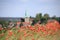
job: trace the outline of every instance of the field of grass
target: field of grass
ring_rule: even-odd
[[[0,30],[0,40],[60,40],[60,24],[58,23],[49,23],[45,25],[37,25],[24,27],[19,28],[21,27],[15,27],[11,29],[4,29]],[[1,28],[0,27],[0,29],[1,29]]]

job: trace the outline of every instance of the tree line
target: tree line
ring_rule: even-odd
[[[60,17],[56,17],[55,15],[51,17],[50,16],[48,13],[45,13],[43,16],[42,13],[37,13],[34,20],[33,19],[33,24],[38,22],[39,20],[41,24],[45,23],[46,24],[48,20],[55,20],[59,22],[60,24]]]

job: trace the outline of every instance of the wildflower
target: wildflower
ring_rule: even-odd
[[[18,30],[18,34],[20,31],[21,30]]]
[[[33,37],[32,40],[35,40]]]
[[[24,35],[26,38],[27,34],[26,31],[24,31]]]
[[[5,40],[8,40],[8,38],[7,36]]]
[[[21,36],[18,40],[22,40]]]
[[[0,30],[2,30],[4,29],[0,27]]]
[[[10,36],[14,35],[13,34],[13,33],[10,29],[8,32],[9,37]]]
[[[4,33],[3,33],[1,34],[0,35],[0,36],[4,36]]]

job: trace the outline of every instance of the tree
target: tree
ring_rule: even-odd
[[[43,24],[44,23],[47,23],[47,20],[50,19],[49,14],[47,13],[45,13],[41,20]]]
[[[49,19],[49,14],[45,13],[44,15],[44,19],[45,18]]]
[[[36,13],[36,20],[41,20],[42,16],[42,13],[38,13],[37,15]]]
[[[56,19],[56,15],[55,14],[52,18],[52,19]]]
[[[60,24],[60,17],[56,17],[55,15],[51,18],[59,22]]]
[[[41,19],[41,23],[44,24],[47,22],[46,18],[42,17]]]

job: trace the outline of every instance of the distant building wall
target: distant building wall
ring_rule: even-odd
[[[29,23],[30,22],[30,18],[28,17],[26,17],[25,20],[25,22]]]

